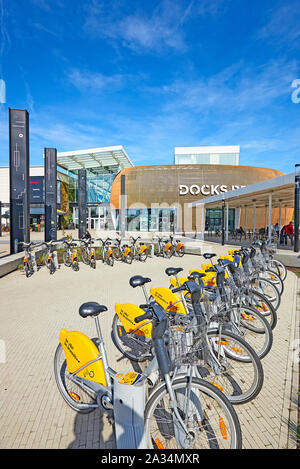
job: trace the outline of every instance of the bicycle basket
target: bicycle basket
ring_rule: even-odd
[[[207,346],[206,341],[205,327],[201,326],[181,326],[178,325],[169,327],[170,351],[170,356],[171,360],[175,366],[185,366],[204,365],[204,350]]]

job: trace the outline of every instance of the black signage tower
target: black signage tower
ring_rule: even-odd
[[[86,234],[87,222],[86,224],[87,209],[87,205],[86,198],[87,200],[86,191],[86,170],[81,168],[78,172],[78,227],[79,239],[80,239]]]
[[[23,250],[22,246],[17,243],[30,241],[29,222],[30,203],[29,200],[29,113],[25,110],[9,109],[9,152],[10,174],[10,253],[14,254]]]
[[[57,241],[57,150],[54,148],[44,148],[44,170],[45,192],[45,233],[44,237],[46,242],[48,242],[52,240]]]

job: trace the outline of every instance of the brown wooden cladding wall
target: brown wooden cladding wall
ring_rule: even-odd
[[[218,165],[157,165],[153,166],[140,166],[127,168],[121,171],[116,177],[113,183],[111,193],[111,202],[112,208],[120,209],[120,190],[121,174],[126,175],[125,190],[127,198],[127,208],[140,204],[149,208],[155,204],[180,205],[183,212],[188,210],[184,205],[193,201],[198,200],[204,197],[200,192],[198,195],[193,195],[188,192],[186,195],[179,195],[179,189],[180,185],[185,185],[189,187],[193,185],[202,186],[204,185],[215,186],[227,185],[229,191],[233,185],[240,186],[246,186],[282,175],[283,173],[273,169],[244,166]],[[193,230],[196,226],[195,210],[189,209],[189,214],[184,212],[184,217],[186,225],[186,232],[189,228]],[[256,228],[265,226],[265,213],[264,209],[257,209],[256,215],[257,219]],[[273,219],[273,224],[278,220],[278,211],[274,210]],[[252,221],[250,218],[250,212],[247,225],[250,229]],[[243,223],[243,215],[240,222]]]

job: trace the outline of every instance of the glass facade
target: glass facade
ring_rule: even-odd
[[[103,166],[99,171],[99,168],[86,169],[87,179],[87,203],[96,204],[105,203],[109,203],[110,199],[110,195],[112,184],[118,172],[118,168],[106,167]],[[78,203],[78,170],[74,170],[69,173],[69,201],[72,203]]]
[[[222,225],[222,210],[220,209],[206,209],[205,226],[205,230],[208,231],[214,231],[217,229],[221,229]],[[229,230],[234,229],[235,221],[235,209],[229,209],[228,214],[228,228]],[[226,209],[225,211],[225,221],[226,219]]]
[[[150,231],[169,232],[173,232],[176,228],[176,209],[160,209],[126,209],[126,231],[139,231],[146,232]],[[119,210],[116,211],[117,231],[119,228]]]
[[[233,165],[239,165],[239,153],[192,153],[190,154],[175,154],[175,164],[212,164]]]

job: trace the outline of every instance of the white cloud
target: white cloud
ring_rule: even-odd
[[[285,43],[289,42],[293,47],[293,45],[297,46],[297,41],[300,35],[300,4],[298,0],[286,0],[277,8],[270,9],[267,13],[268,19],[267,23],[258,31],[257,37],[263,39],[270,39]]]
[[[100,0],[93,0],[86,9],[86,19],[84,25],[84,29],[86,33],[112,40],[120,42],[123,46],[129,48],[137,53],[147,51],[151,51],[160,52],[166,49],[177,51],[185,51],[187,47],[185,34],[183,26],[189,19],[206,15],[207,14],[216,14],[220,5],[223,0],[202,0],[201,2],[194,0],[163,0],[150,12],[140,11],[138,2],[135,11],[128,12],[124,6],[124,2],[119,1],[112,4],[104,2]]]
[[[97,73],[88,71],[84,71],[77,69],[73,69],[67,73],[67,80],[77,88],[82,91],[96,92],[105,88],[108,87],[115,89],[121,86],[125,77],[124,75],[118,74],[107,76],[101,73]]]

